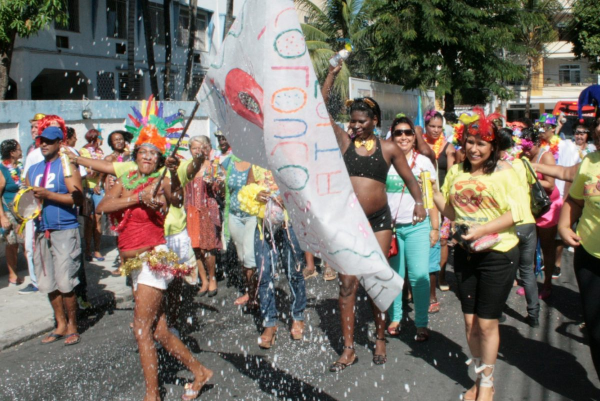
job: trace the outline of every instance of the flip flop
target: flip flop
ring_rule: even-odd
[[[303,275],[305,280],[310,278],[318,276],[318,271],[317,273],[316,268],[312,268],[314,269],[306,269],[303,271]]]
[[[75,345],[79,343],[81,340],[79,333],[73,333],[65,336],[65,341],[64,345],[67,346]],[[72,342],[67,342],[68,339],[72,337],[76,337],[76,340]]]
[[[42,339],[41,343],[44,345],[50,344],[56,342],[64,337],[64,335],[59,335],[53,332],[54,333],[51,333],[44,338],[44,340],[47,339],[52,338],[52,340],[50,341],[43,341]]]
[[[429,308],[428,313],[433,314],[433,313],[437,313],[440,311],[441,307],[439,301],[437,302],[431,302]]]

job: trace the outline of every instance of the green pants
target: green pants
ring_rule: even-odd
[[[428,326],[428,315],[430,288],[429,269],[430,241],[429,237],[430,231],[430,224],[429,217],[422,222],[415,225],[409,224],[402,224],[396,225],[396,234],[398,242],[398,254],[390,259],[390,265],[402,278],[406,278],[406,271],[412,288],[413,299],[415,308],[415,323],[418,328]],[[399,294],[388,311],[391,322],[400,322],[402,318],[402,294]]]

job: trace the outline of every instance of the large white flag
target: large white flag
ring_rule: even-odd
[[[212,119],[224,133],[232,147],[234,154],[242,159],[272,170],[280,190],[302,248],[323,259],[338,272],[359,276],[362,284],[381,309],[385,311],[401,290],[403,281],[390,267],[378,244],[366,217],[355,195],[335,137],[299,23],[293,0],[247,0],[213,61],[197,97]]]

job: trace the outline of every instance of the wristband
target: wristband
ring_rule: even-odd
[[[142,202],[142,192],[138,192],[138,203],[141,204]]]
[[[432,231],[439,231],[439,228],[431,228]]]
[[[419,205],[423,206],[425,204],[422,202],[415,202],[415,205]]]

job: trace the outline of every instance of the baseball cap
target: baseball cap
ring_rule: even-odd
[[[63,138],[63,133],[61,129],[60,128],[51,126],[52,127],[47,127],[42,133],[39,137],[44,138],[54,141],[58,139],[62,140]]]
[[[45,117],[47,115],[40,113],[38,113],[34,115],[34,117],[29,121],[32,122],[39,121]]]

